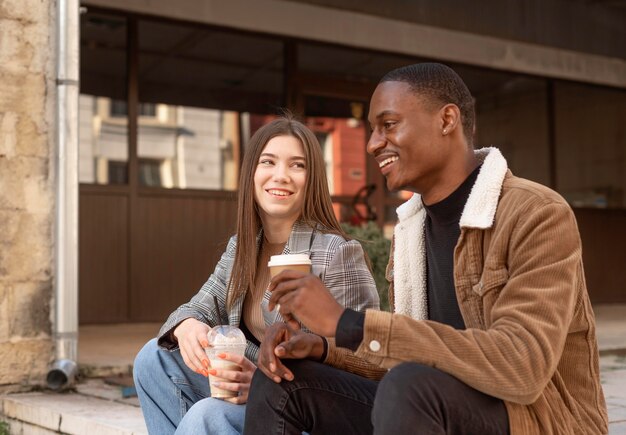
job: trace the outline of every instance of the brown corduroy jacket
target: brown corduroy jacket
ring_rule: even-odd
[[[400,220],[395,232],[395,246],[388,270],[394,314],[371,310],[366,311],[363,340],[354,355],[331,344],[326,363],[375,379],[402,362],[412,361],[435,367],[452,375],[474,388],[505,401],[509,417],[511,434],[604,434],[608,432],[606,406],[600,382],[595,322],[585,283],[579,233],[572,210],[558,194],[541,185],[513,176],[498,149],[477,150],[477,156],[485,161],[461,218],[461,234],[454,252],[454,277],[457,297],[466,328],[461,330],[423,318],[425,282],[425,254],[419,244],[405,245],[403,249],[418,249],[412,253],[398,250],[399,239],[423,238],[423,208],[419,197],[415,195],[399,213]],[[403,271],[398,269],[398,259],[403,263]]]

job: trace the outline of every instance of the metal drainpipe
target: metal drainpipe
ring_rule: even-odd
[[[71,386],[75,379],[77,372],[78,298],[78,142],[79,48],[79,0],[57,0],[56,21],[57,50],[56,55],[56,96],[55,156],[56,198],[55,226],[54,307],[53,322],[55,353],[55,359],[47,375],[47,385],[55,391]]]

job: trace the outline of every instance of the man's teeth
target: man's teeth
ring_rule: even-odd
[[[379,167],[382,168],[387,165],[398,160],[398,158],[397,156],[393,156],[386,159],[379,163]]]
[[[280,196],[286,196],[290,195],[290,193],[285,191],[277,190],[268,190],[268,194],[269,193],[273,195]]]

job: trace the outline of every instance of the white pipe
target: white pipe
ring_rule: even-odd
[[[72,384],[77,371],[78,305],[78,106],[79,84],[79,0],[57,0],[56,32],[57,36],[56,92],[57,98],[55,131],[56,135],[55,164],[56,185],[54,299],[53,326],[54,330],[55,360],[47,376],[48,385],[54,389],[60,389]]]

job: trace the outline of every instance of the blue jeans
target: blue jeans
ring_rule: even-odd
[[[144,418],[150,435],[175,434],[193,435],[198,434],[213,434],[226,435],[242,433],[245,414],[245,405],[237,405],[210,397],[210,389],[207,378],[194,372],[186,366],[179,351],[170,352],[159,348],[156,339],[152,339],[141,349],[134,362],[133,375]]]

